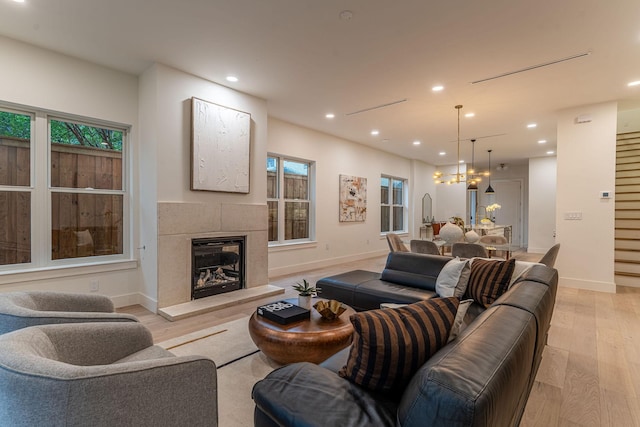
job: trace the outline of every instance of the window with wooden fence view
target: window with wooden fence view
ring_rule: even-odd
[[[48,192],[48,209],[40,205],[32,216],[43,223],[48,223],[46,216],[50,215],[50,260],[123,254],[123,216],[124,212],[123,151],[124,130],[112,129],[55,118],[47,118],[48,137],[43,135],[33,136],[31,130],[34,117],[0,110],[0,195],[4,198],[0,202],[1,247],[0,265],[30,262],[32,257],[31,244],[31,209],[35,209],[34,200],[44,200],[36,195]],[[30,169],[34,149],[30,150],[32,140],[38,141],[38,147],[49,146],[48,185],[43,185],[47,180],[34,174],[35,185],[30,185],[31,174]],[[49,241],[44,237],[33,241],[41,244]],[[46,155],[46,151],[38,151],[38,155]],[[22,186],[31,186],[22,190]]]
[[[405,201],[406,181],[407,180],[385,176],[381,176],[381,232],[393,232],[406,231],[404,222],[405,210],[404,199]]]
[[[310,238],[310,163],[285,159],[269,155],[267,159],[267,200],[269,216],[268,227],[269,242],[280,242]]]

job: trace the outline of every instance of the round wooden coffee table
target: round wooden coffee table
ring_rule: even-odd
[[[303,361],[315,363],[320,363],[340,350],[346,347],[352,342],[353,328],[349,318],[355,311],[350,307],[337,319],[330,321],[324,320],[312,306],[310,319],[296,322],[286,325],[282,325],[266,319],[254,312],[249,321],[248,327],[252,339],[258,348],[268,357],[281,364],[286,364]],[[297,304],[297,299],[288,299],[287,302]],[[319,300],[314,299],[313,304]]]

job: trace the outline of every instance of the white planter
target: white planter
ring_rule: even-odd
[[[463,236],[463,232],[461,228],[454,224],[449,222],[443,226],[440,230],[439,236],[443,240],[449,245],[450,245],[461,240]]]
[[[475,230],[469,230],[465,235],[465,240],[469,243],[473,243],[477,242],[480,238],[480,237]]]
[[[299,295],[298,298],[298,306],[310,310],[311,308],[311,304],[312,296],[305,296]]]

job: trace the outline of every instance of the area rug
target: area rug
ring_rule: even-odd
[[[219,427],[252,427],[254,406],[251,393],[254,384],[280,365],[272,361],[259,351],[251,339],[248,330],[248,317],[243,318],[174,338],[157,344],[179,356],[188,355],[200,355],[208,357],[214,360],[217,367]]]

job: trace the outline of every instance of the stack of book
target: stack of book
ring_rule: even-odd
[[[310,318],[310,310],[298,306],[286,301],[279,301],[264,305],[257,308],[257,314],[267,319],[277,323],[285,325],[291,323]]]

